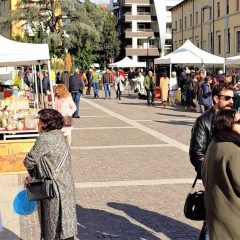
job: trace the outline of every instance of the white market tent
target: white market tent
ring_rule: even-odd
[[[207,52],[201,49],[196,46],[189,40],[187,40],[184,44],[173,52],[167,55],[160,58],[154,59],[154,63],[155,65],[162,64],[170,64],[170,73],[172,64],[202,64],[200,65],[208,64],[222,64],[225,70],[225,58],[214,55]]]
[[[127,68],[134,67],[146,67],[146,62],[140,62],[130,59],[132,58],[126,57],[121,60],[117,62],[109,64],[109,67]]]
[[[49,65],[48,66],[49,77],[51,90],[52,100],[53,101],[54,101],[53,90],[52,82],[51,78],[51,74],[49,49],[48,44],[40,44],[26,43],[18,42],[11,40],[8,39],[0,35],[0,67],[10,66],[14,66],[35,65],[34,69],[36,70],[36,65],[45,64]],[[54,102],[53,102],[53,106],[54,106]],[[36,71],[35,72],[36,75]]]
[[[240,65],[240,55],[236,56],[226,58],[226,65]]]

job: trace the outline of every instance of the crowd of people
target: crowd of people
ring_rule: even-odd
[[[185,67],[180,74],[173,71],[169,80],[166,72],[162,73],[159,83],[161,102],[165,108],[168,104],[173,107],[176,103],[176,93],[181,88],[181,104],[187,109],[194,110],[198,107],[203,114],[197,118],[191,133],[189,154],[191,162],[195,168],[199,179],[202,179],[205,187],[205,204],[206,216],[199,239],[240,239],[240,231],[237,224],[240,217],[240,178],[238,172],[240,168],[239,154],[240,138],[240,117],[238,112],[234,109],[234,93],[238,88],[238,79],[236,75],[226,75],[220,70],[216,76],[209,74],[202,68],[197,73],[192,69]],[[55,104],[56,110],[49,108],[49,103],[45,103],[47,107],[39,112],[39,131],[40,135],[34,146],[26,157],[24,163],[29,173],[26,179],[25,184],[32,179],[34,168],[40,175],[44,175],[39,163],[45,154],[51,159],[48,166],[50,170],[55,168],[64,153],[64,150],[68,150],[71,143],[71,137],[72,123],[66,124],[66,118],[80,118],[80,98],[86,88],[85,95],[90,95],[93,88],[93,98],[99,98],[99,87],[101,82],[104,88],[104,99],[111,99],[111,85],[114,85],[117,99],[121,100],[122,92],[127,81],[139,98],[146,99],[148,106],[155,105],[156,77],[150,69],[146,74],[140,68],[137,72],[132,69],[126,75],[122,70],[112,71],[108,68],[102,75],[94,68],[90,68],[87,72],[77,69],[71,77],[66,71],[58,78],[54,87]],[[56,195],[53,199],[41,200],[38,205],[40,217],[42,239],[73,239],[76,234],[76,219],[74,186],[71,171],[70,153],[69,152],[62,173],[56,181]],[[48,73],[45,72],[42,79],[44,94],[47,99],[49,95],[50,87]],[[25,83],[29,84],[25,78]]]

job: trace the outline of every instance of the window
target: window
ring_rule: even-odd
[[[190,26],[191,28],[193,24],[192,19],[193,21],[192,14],[190,14],[190,15]]]
[[[175,21],[175,29],[177,32],[177,21]]]
[[[229,0],[226,0],[226,14],[229,14]]]
[[[239,0],[236,0],[236,11],[239,11]]]
[[[182,19],[180,19],[180,30],[182,30]]]
[[[221,35],[219,35],[217,36],[218,44],[218,54],[221,54]]]
[[[236,44],[237,50],[236,48],[237,52],[240,52],[240,31],[237,31],[236,34]]]
[[[217,2],[217,17],[220,17],[220,2]]]
[[[230,53],[230,28],[228,28],[227,31],[227,53]]]
[[[183,27],[187,28],[187,19],[186,15],[184,19],[185,25],[184,23],[185,26]]]
[[[196,25],[198,25],[198,12],[196,12]]]

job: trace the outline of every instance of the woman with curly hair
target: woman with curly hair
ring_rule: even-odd
[[[40,134],[31,150],[27,155],[24,161],[24,165],[27,169],[29,174],[24,181],[25,187],[34,176],[36,179],[49,177],[53,179],[54,187],[55,197],[38,201],[38,211],[41,233],[41,239],[46,240],[64,240],[62,239],[74,240],[74,237],[77,233],[77,228],[76,207],[74,182],[71,169],[71,159],[70,148],[61,130],[63,126],[64,122],[63,116],[57,111],[53,109],[43,109],[38,112],[39,116],[38,130]],[[56,176],[56,171],[62,159],[65,155],[65,159],[61,166],[61,169]],[[43,166],[42,162],[43,158],[45,163]]]
[[[73,113],[76,111],[76,106],[74,102],[70,93],[64,84],[60,84],[56,85],[54,90],[55,94],[55,106],[56,110],[60,112],[63,116],[65,120],[65,122],[70,121],[71,123]],[[71,138],[72,124],[68,123],[63,127],[62,132],[63,132],[65,137],[67,138],[69,145],[71,145]]]

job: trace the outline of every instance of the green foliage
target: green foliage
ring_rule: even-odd
[[[37,43],[49,43],[50,55],[60,57],[64,52],[65,47],[74,57],[74,64],[86,68],[92,63],[97,61],[104,62],[109,62],[109,58],[114,58],[118,56],[120,48],[120,42],[115,27],[115,20],[108,11],[102,10],[95,4],[88,0],[81,2],[77,0],[61,0],[57,1],[53,0],[40,0],[40,5],[31,7],[31,11],[27,6],[27,1],[23,0],[20,0],[15,11],[12,11],[6,18],[0,18],[0,28],[3,31],[9,28],[13,21],[22,23],[23,29],[31,29],[34,34],[30,34],[26,31],[25,37],[15,36],[15,40],[32,42]],[[64,30],[67,34],[64,38],[63,36]]]

